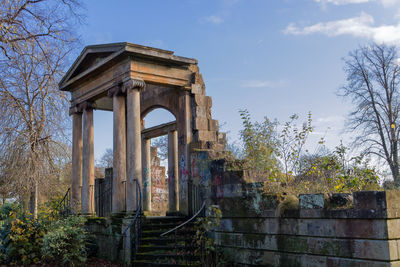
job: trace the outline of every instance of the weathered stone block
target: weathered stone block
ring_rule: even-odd
[[[337,237],[357,238],[376,239],[386,239],[388,234],[385,220],[378,220],[356,219],[348,219],[344,220],[333,220],[334,223],[333,228],[335,229],[335,233]]]
[[[364,260],[352,259],[344,258],[328,257],[326,262],[327,264],[326,266],[354,267],[387,267],[392,266],[390,262],[381,262],[369,260]]]
[[[200,118],[195,118],[194,121],[194,126],[193,124],[194,129],[199,130],[205,130],[205,131],[209,130],[209,120],[207,118],[203,117],[198,117]]]
[[[209,107],[203,106],[196,106],[195,109],[195,116],[198,117],[211,118],[211,111]]]
[[[398,190],[389,190],[385,191],[386,200],[387,216],[389,218],[400,218],[400,191]]]
[[[303,255],[299,254],[278,253],[277,253],[275,255],[275,261],[274,266],[280,266],[278,267],[289,266],[293,266],[298,267],[302,266],[302,261]]]
[[[330,256],[347,257],[352,257],[352,244],[353,244],[351,239],[342,239],[328,238],[308,237],[308,249],[309,247],[308,253],[313,254]]]
[[[202,106],[210,108],[212,107],[212,101],[211,97],[203,95],[195,95],[194,97],[194,101],[197,106]]]
[[[279,230],[279,221],[276,219],[272,219],[246,218],[245,222],[242,218],[233,218],[225,219],[225,218],[221,220],[221,224],[218,226],[217,230],[226,232],[231,231],[244,233],[261,234],[277,234]]]
[[[216,132],[212,131],[196,130],[195,135],[195,139],[199,140],[208,141],[216,141]]]
[[[287,252],[306,253],[308,252],[308,241],[307,237],[299,236],[278,235],[276,238],[277,238],[277,246],[279,251]]]
[[[328,266],[327,265],[327,257],[323,256],[307,255],[303,255],[301,259],[301,266],[314,267]]]
[[[389,261],[392,260],[398,260],[397,247],[396,241],[390,245],[393,247],[390,250],[388,240],[353,240],[353,257],[356,258],[366,259],[381,260]],[[391,252],[394,254],[390,255],[390,253]]]
[[[273,250],[277,250],[277,240],[275,235],[254,234],[243,234],[242,239],[243,237],[243,247],[245,248],[256,249]]]
[[[366,209],[381,210],[385,210],[386,208],[386,195],[384,191],[362,191],[358,192],[354,192],[353,194],[354,202],[354,208],[357,209]]]
[[[302,235],[311,236],[337,237],[356,238],[387,239],[387,229],[385,220],[350,219],[299,219],[298,222],[298,234]]]
[[[324,195],[322,194],[303,194],[299,195],[299,201],[300,209],[320,209],[324,208]]]
[[[209,120],[208,121],[208,129],[211,131],[218,131],[219,129],[219,124],[218,120],[215,120],[211,119]],[[219,139],[218,140],[219,142]]]
[[[192,84],[191,87],[191,91],[193,94],[197,94],[204,95],[205,93],[204,87],[200,84]]]
[[[224,247],[223,252],[224,256],[227,257],[228,261],[235,262],[234,266],[239,266],[243,265],[246,266],[250,265],[263,266],[275,266],[275,252],[258,250],[242,249],[238,248]],[[286,265],[289,266],[291,265]]]
[[[391,219],[387,220],[387,225],[384,225],[388,228],[384,230],[388,231],[387,232],[388,238],[391,239],[400,239],[400,219]]]

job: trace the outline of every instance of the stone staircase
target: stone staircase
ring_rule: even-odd
[[[178,230],[163,237],[159,236],[163,233],[179,225],[185,221],[187,217],[173,216],[169,216],[165,217],[146,217],[142,223],[142,234],[140,239],[140,243],[136,258],[133,262],[133,266],[202,266],[200,260],[200,256],[195,254],[195,232],[193,223],[188,224]]]

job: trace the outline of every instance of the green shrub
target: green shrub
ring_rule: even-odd
[[[0,262],[7,264],[19,264],[27,265],[38,262],[41,258],[40,251],[45,228],[39,220],[35,219],[29,214],[23,211],[21,207],[17,205],[5,207],[0,211],[1,217],[8,212],[8,216],[4,219],[0,229]]]
[[[84,228],[84,226],[86,219],[78,216],[71,216],[69,217],[58,221],[53,224],[43,238],[42,256],[45,261],[52,262],[60,262],[64,265],[75,265],[86,261],[86,249],[85,247],[87,239],[87,234]]]

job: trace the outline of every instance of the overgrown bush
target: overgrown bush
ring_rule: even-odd
[[[296,196],[301,193],[340,193],[364,190],[380,190],[379,179],[375,167],[371,167],[365,155],[349,156],[349,149],[341,143],[331,152],[323,146],[324,140],[320,140],[314,153],[310,153],[304,149],[308,138],[313,129],[311,122],[311,113],[309,113],[306,122],[300,123],[298,115],[292,115],[288,121],[281,125],[278,121],[272,121],[265,117],[263,122],[252,122],[248,110],[241,110],[240,114],[243,124],[243,129],[240,134],[243,147],[238,154],[243,155],[241,167],[249,171],[250,175],[260,181],[264,182],[264,192],[270,194],[279,194]]]
[[[71,216],[69,217],[58,221],[53,224],[43,238],[42,254],[45,261],[52,262],[60,262],[64,265],[73,265],[87,261],[86,260],[86,249],[85,247],[87,239],[87,233],[84,228],[84,225],[86,220],[84,217],[76,216]]]
[[[223,252],[220,248],[216,246],[215,241],[210,235],[219,225],[222,217],[222,212],[218,206],[211,205],[207,210],[205,217],[198,217],[195,223],[196,237],[195,244],[196,242],[196,248],[195,253],[203,255],[201,261],[207,265],[205,266],[228,266],[224,256]],[[204,254],[201,253],[204,248]]]
[[[0,227],[0,262],[8,264],[20,264],[27,265],[39,262],[41,258],[40,250],[42,242],[42,238],[45,232],[45,227],[40,220],[34,218],[31,214],[24,212],[20,206],[16,204],[12,204],[8,206],[3,205],[0,212],[0,216],[3,218],[8,213],[7,217],[3,221],[2,225]]]
[[[84,229],[85,220],[83,217],[71,216],[65,219],[59,218],[52,208],[53,203],[49,203],[40,207],[38,214],[38,218],[34,218],[31,214],[27,213],[19,204],[5,204],[0,207],[0,264],[27,265],[39,263],[43,260],[56,264],[69,265],[73,265],[86,261],[86,243],[87,235]]]

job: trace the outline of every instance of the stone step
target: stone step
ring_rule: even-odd
[[[202,264],[201,262],[197,262],[185,264],[185,263],[180,264],[176,263],[168,263],[154,262],[143,260],[135,260],[131,263],[133,263],[133,266],[144,267],[150,267],[157,266],[164,267],[175,266],[180,267],[191,266],[195,267],[196,266],[202,266]]]
[[[170,229],[154,229],[152,230],[142,230],[142,238],[147,237],[161,237],[160,235],[164,233]],[[193,229],[182,228],[177,230],[176,235],[179,236],[187,236],[189,235],[194,236],[196,233],[197,232]],[[164,237],[174,237],[175,235],[175,233],[173,232],[172,232],[168,234]]]
[[[147,252],[160,251],[165,250],[170,251],[176,249],[180,250],[185,249],[185,246],[183,245],[173,246],[175,245],[141,245],[139,251],[139,252],[143,252],[143,253]]]
[[[190,241],[194,239],[191,237],[177,237],[176,239],[173,237],[142,237],[140,241],[140,245],[165,245],[175,244],[175,242],[179,245],[185,245],[185,241]],[[140,250],[140,246],[139,247],[139,252]]]
[[[185,256],[181,254],[176,254],[175,250],[170,252],[170,253],[163,251],[158,252],[160,253],[150,253],[152,252],[144,253],[137,253],[136,256],[136,260],[145,260],[153,262],[169,262],[178,263],[181,261],[187,261],[191,262],[200,260],[200,257],[196,255],[187,255]]]
[[[180,224],[174,223],[169,223],[157,224],[153,224],[145,223],[147,224],[142,224],[142,230],[148,230],[165,229],[167,231],[174,228],[175,227]],[[193,223],[189,223],[190,226],[193,226]]]
[[[173,223],[177,225],[186,221],[187,219],[186,217],[178,216],[166,216],[160,217],[156,216],[152,217],[153,216],[146,216],[148,217],[144,217],[142,221],[143,223],[143,225],[150,224],[168,224]]]

